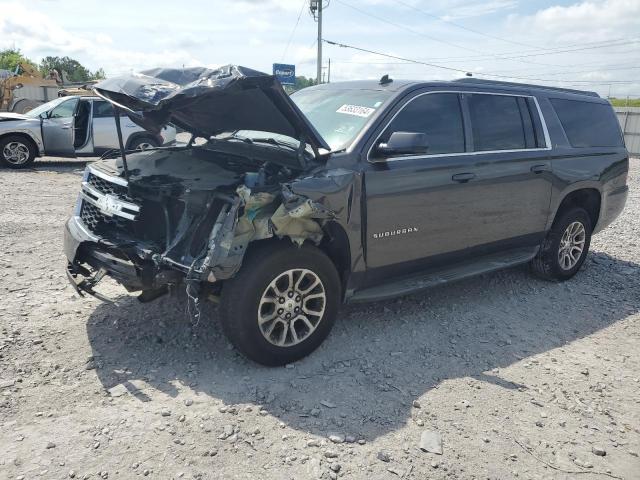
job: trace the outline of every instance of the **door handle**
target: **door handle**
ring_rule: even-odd
[[[452,180],[461,183],[465,183],[475,178],[477,174],[471,173],[460,173],[452,176]]]
[[[63,124],[61,127],[61,129],[69,129],[71,128],[71,124]]]
[[[538,174],[550,171],[550,169],[548,165],[540,164],[542,165],[535,165],[530,168],[531,172]]]

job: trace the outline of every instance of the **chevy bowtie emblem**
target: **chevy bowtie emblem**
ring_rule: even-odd
[[[99,209],[106,215],[111,216],[121,211],[122,205],[118,198],[112,195],[108,194],[99,198],[97,201]]]
[[[373,234],[373,239],[377,239],[412,233],[418,233],[418,227],[407,227],[405,228],[399,228],[395,230],[388,231],[376,233]]]

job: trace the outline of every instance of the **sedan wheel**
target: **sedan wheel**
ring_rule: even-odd
[[[6,144],[5,145],[2,152],[4,160],[8,163],[15,165],[21,165],[26,163],[29,159],[30,155],[30,151],[27,145],[21,142],[17,141],[13,141]]]
[[[8,135],[0,139],[0,164],[10,168],[17,169],[28,167],[35,159],[36,153],[37,153],[35,145],[21,135]]]

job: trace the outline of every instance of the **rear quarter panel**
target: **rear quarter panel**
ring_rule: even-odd
[[[629,166],[629,156],[627,150],[623,147],[604,147],[574,148],[570,144],[559,120],[547,97],[537,97],[548,127],[552,145],[551,158],[554,177],[553,183],[551,205],[551,214],[546,229],[550,229],[559,207],[566,196],[577,190],[590,188],[599,191],[601,198],[601,205],[598,221],[594,228],[594,233],[600,231],[612,222],[623,210],[627,195],[627,177]]]

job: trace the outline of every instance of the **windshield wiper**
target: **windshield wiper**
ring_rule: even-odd
[[[294,151],[298,151],[298,147],[287,142],[280,141],[272,137],[258,137],[256,138],[250,138],[249,141],[256,143],[265,143],[281,147],[286,147]]]

